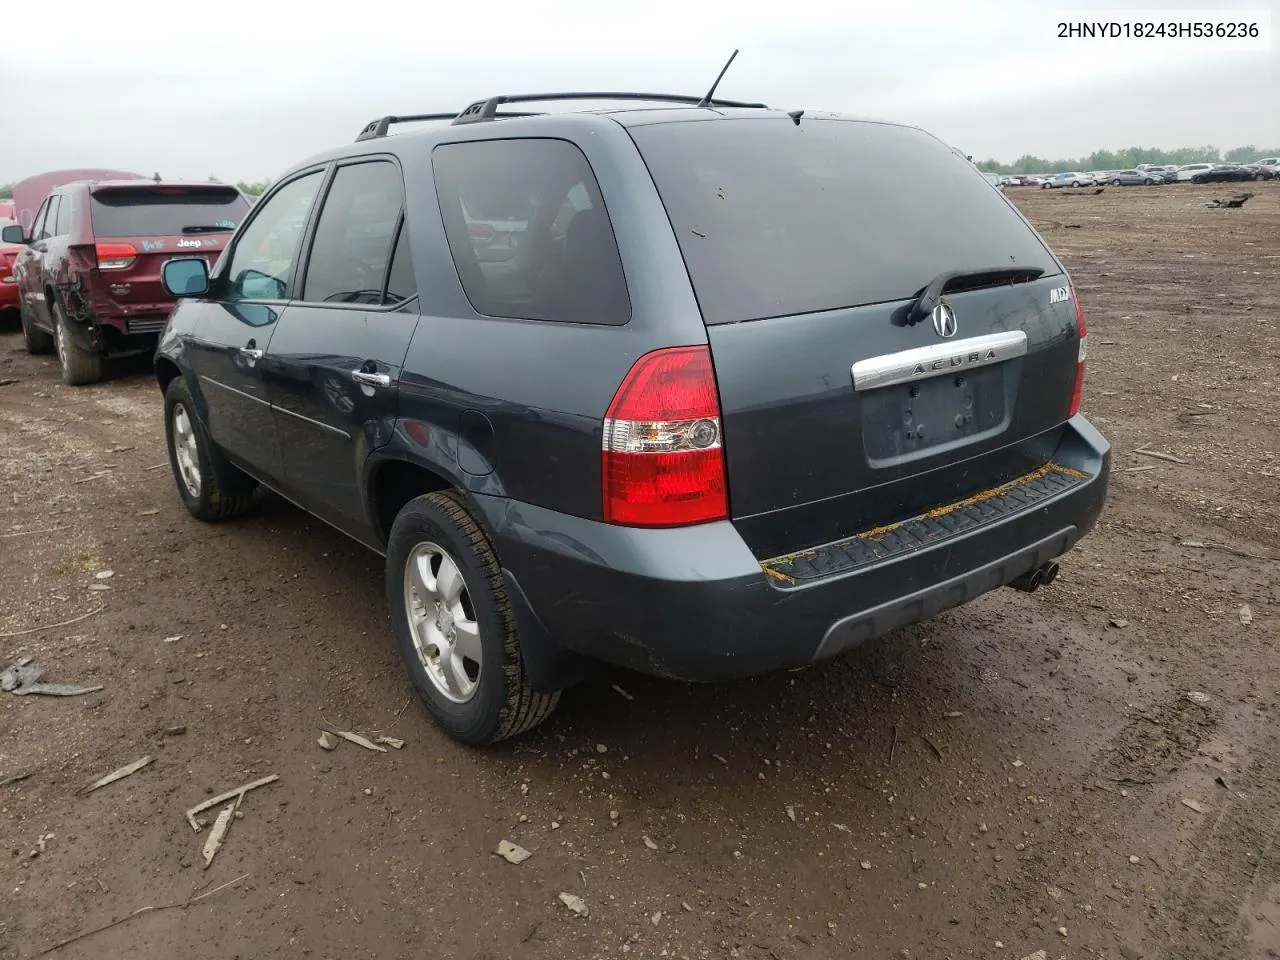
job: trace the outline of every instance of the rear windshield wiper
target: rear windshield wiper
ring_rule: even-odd
[[[973,269],[943,272],[936,276],[921,292],[909,310],[906,320],[907,324],[914,324],[929,316],[938,304],[945,290],[959,288],[970,289],[1001,284],[1035,280],[1044,274],[1044,269],[1032,267],[989,267]]]
[[[181,229],[184,234],[193,233],[218,232],[229,232],[235,229],[234,225],[220,224],[204,224],[202,225],[195,225],[185,226]]]

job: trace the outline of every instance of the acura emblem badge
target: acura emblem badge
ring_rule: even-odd
[[[938,304],[932,312],[931,316],[934,330],[941,338],[952,338],[957,331],[957,321],[954,311],[950,305],[944,301]]]

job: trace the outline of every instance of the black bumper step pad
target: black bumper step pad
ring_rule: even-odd
[[[796,586],[807,582],[847,573],[864,566],[894,558],[916,550],[934,546],[949,539],[1028,510],[1085,482],[1089,477],[1082,472],[1051,463],[1005,484],[912,518],[822,546],[761,562],[762,568],[779,587]]]

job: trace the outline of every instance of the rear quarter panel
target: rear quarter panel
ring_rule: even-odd
[[[506,497],[589,518],[602,518],[601,423],[612,397],[634,361],[648,351],[669,345],[706,343],[706,334],[668,218],[638,152],[621,125],[600,117],[568,116],[536,123],[536,136],[567,139],[579,147],[592,167],[614,229],[633,310],[626,325],[610,326],[482,317],[470,306],[448,249],[431,171],[430,142],[400,154],[406,177],[406,202],[423,316],[406,357],[401,388],[401,418],[395,443],[383,452],[435,464],[440,473],[449,470],[459,485],[474,492]],[[519,120],[507,120],[481,129],[461,127],[437,141],[518,137],[531,127]]]

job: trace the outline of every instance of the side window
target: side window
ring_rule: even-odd
[[[289,282],[312,205],[323,179],[321,171],[315,171],[290,182],[269,197],[237,238],[226,273],[228,284],[224,296],[231,300],[258,299],[287,299],[293,294]]]
[[[616,239],[595,178],[587,159],[573,143],[554,139],[520,139],[455,143],[435,147],[431,158],[449,249],[469,303],[481,315],[549,321],[617,325],[628,322],[631,310]]]
[[[64,236],[70,233],[76,206],[73,195],[61,195],[55,226],[52,232],[52,236],[59,237]]]
[[[28,232],[31,239],[34,240],[39,237],[46,214],[50,205],[50,198],[46,197],[36,212],[32,219],[30,228]]]
[[[383,302],[388,304],[399,303],[416,296],[417,290],[409,241],[408,226],[402,221],[390,265]]]
[[[383,302],[384,284],[392,254],[392,248],[403,205],[403,189],[399,167],[388,161],[370,161],[339,167],[322,206],[308,261],[302,299],[309,302],[355,303],[378,304]]]
[[[47,207],[44,217],[37,220],[38,230],[33,232],[33,239],[42,240],[54,236],[54,230],[56,226],[56,220],[60,203],[60,196],[55,194],[50,196],[46,201]]]

